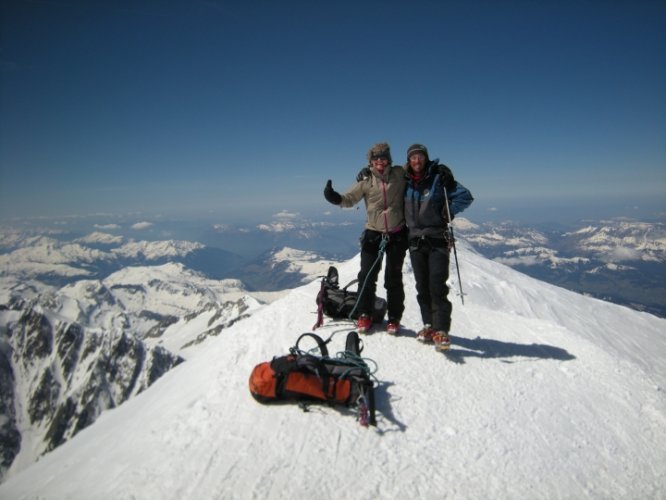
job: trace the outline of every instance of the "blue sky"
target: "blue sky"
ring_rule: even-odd
[[[330,209],[321,192],[329,177],[340,191],[350,186],[373,142],[389,141],[395,163],[403,163],[406,149],[413,141],[425,143],[477,197],[468,213],[472,218],[518,213],[551,218],[576,206],[581,217],[592,207],[610,216],[666,209],[666,2],[654,0],[454,1],[173,1],[9,0],[0,6],[0,215],[4,217],[106,213],[209,213],[226,222],[244,216],[282,211],[316,214]]]

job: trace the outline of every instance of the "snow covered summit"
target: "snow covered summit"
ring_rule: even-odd
[[[104,414],[91,426],[0,486],[0,498],[24,499],[237,498],[582,498],[659,498],[666,493],[666,401],[663,390],[666,380],[666,320],[572,293],[533,279],[480,256],[461,242],[459,249],[466,306],[455,295],[451,355],[446,356],[414,340],[420,325],[411,269],[405,264],[406,309],[400,336],[377,332],[364,336],[364,355],[377,363],[377,428],[362,428],[347,410],[312,404],[306,413],[296,405],[261,406],[249,394],[247,380],[254,365],[283,353],[314,323],[317,280],[301,287],[234,324],[135,398]],[[327,321],[318,333],[331,339],[330,351],[342,350],[350,323]],[[341,282],[352,280],[358,270],[358,257],[339,266]]]

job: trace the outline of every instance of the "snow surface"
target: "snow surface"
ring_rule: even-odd
[[[405,265],[406,308],[401,335],[392,336],[380,331],[364,336],[364,355],[377,362],[377,427],[363,428],[348,409],[311,404],[306,412],[294,404],[272,406],[257,404],[248,392],[248,377],[255,364],[285,353],[314,322],[317,281],[296,289],[229,328],[139,396],[102,415],[95,424],[0,486],[1,499],[262,499],[321,498],[325,499],[434,498],[664,498],[666,491],[666,320],[583,296],[540,282],[478,255],[461,241],[458,248],[465,293],[465,306],[454,296],[453,347],[448,357],[414,340],[420,325],[410,264]],[[330,351],[342,350],[350,323],[327,321],[317,333],[331,338]],[[358,257],[338,266],[342,283],[354,279],[359,263]]]

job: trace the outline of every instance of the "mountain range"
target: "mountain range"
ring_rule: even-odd
[[[579,227],[569,228],[546,226],[527,226],[511,222],[476,224],[463,219],[455,222],[456,231],[486,257],[510,266],[538,279],[605,300],[666,317],[666,225],[660,222],[643,222],[624,219],[589,221]]]
[[[165,221],[163,227],[147,222],[131,224],[126,229],[116,224],[92,224],[77,231],[9,229],[0,232],[0,276],[30,278],[60,286],[79,278],[102,278],[115,271],[128,266],[178,262],[213,279],[239,279],[250,291],[275,291],[298,286],[307,274],[293,273],[286,264],[276,265],[273,256],[285,247],[310,253],[309,259],[339,261],[349,259],[358,252],[358,241],[363,222],[357,211],[345,211],[347,219],[316,221],[293,214],[282,213],[271,222],[252,225],[210,223],[197,230],[168,225]],[[476,223],[461,217],[454,221],[454,232],[487,257],[510,266],[536,278],[575,291],[665,317],[666,311],[666,224],[661,220],[643,221],[628,219],[590,220],[568,225],[538,224],[527,225],[509,221]],[[185,234],[189,239],[162,239],[161,235]],[[146,238],[137,240],[137,234]]]
[[[2,447],[0,473],[32,463],[41,455],[57,447],[94,422],[103,411],[117,406],[145,390],[167,371],[184,361],[184,350],[214,336],[259,306],[257,300],[245,294],[239,282],[231,280],[213,281],[187,269],[181,264],[172,263],[149,267],[129,267],[113,273],[103,280],[80,279],[58,289],[53,287],[10,283],[9,289],[3,286],[3,301],[0,305],[0,379],[3,390],[0,402]],[[191,325],[196,325],[196,334],[190,334]]]

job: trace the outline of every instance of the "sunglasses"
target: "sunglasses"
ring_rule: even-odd
[[[387,160],[387,162],[389,158],[388,155],[382,154],[378,155],[373,155],[371,156],[371,160],[375,161],[376,160]]]

